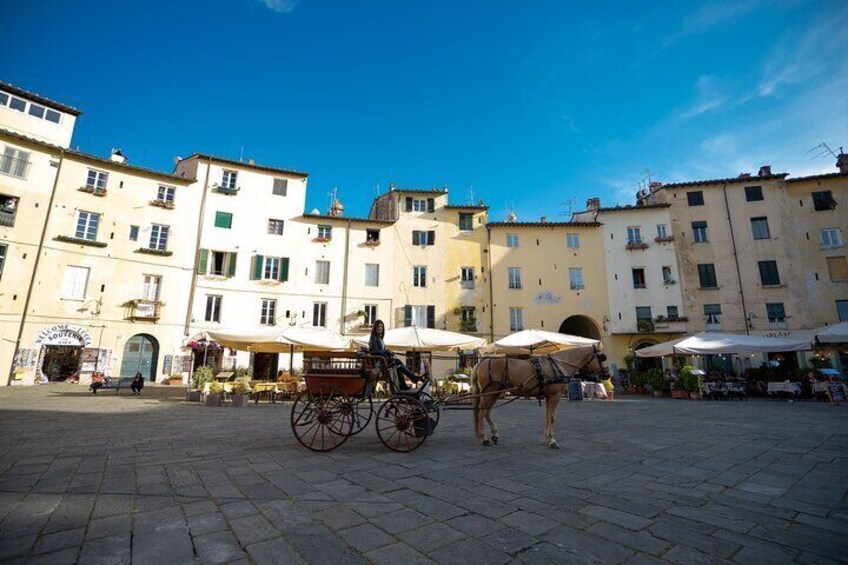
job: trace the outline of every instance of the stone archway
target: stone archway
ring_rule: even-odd
[[[132,377],[139,371],[146,380],[155,381],[159,350],[159,344],[155,337],[148,334],[136,334],[125,343],[121,366],[120,376],[125,377]]]
[[[565,319],[562,323],[559,328],[560,333],[568,334],[597,340],[601,340],[601,333],[598,325],[594,320],[587,316],[581,315],[572,315]]]

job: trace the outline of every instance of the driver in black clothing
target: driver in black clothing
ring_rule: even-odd
[[[369,350],[371,354],[384,356],[387,360],[389,367],[394,367],[398,375],[398,382],[400,390],[405,391],[410,390],[409,385],[405,382],[404,376],[408,377],[412,382],[417,384],[420,378],[398,359],[394,357],[393,353],[386,348],[383,339],[385,331],[384,323],[378,319],[373,325],[369,341]],[[426,378],[427,372],[421,377]]]

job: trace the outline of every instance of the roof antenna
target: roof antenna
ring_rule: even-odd
[[[243,163],[244,161],[244,147],[243,144],[240,148],[240,156],[239,161]]]
[[[560,206],[567,206],[567,211],[560,211],[559,214],[561,216],[571,217],[573,213],[573,209],[577,199],[576,197],[571,197],[565,201],[558,204]]]
[[[468,202],[471,206],[475,204],[474,195],[473,184],[469,182],[468,188],[468,192],[467,199],[468,197]]]
[[[820,152],[813,156],[811,160],[821,157],[829,153],[834,159],[838,159],[837,155],[824,141],[818,145],[814,147],[807,151],[807,154],[820,149]]]

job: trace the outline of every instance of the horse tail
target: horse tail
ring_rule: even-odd
[[[472,405],[474,413],[476,414],[479,408],[480,400],[479,394],[480,388],[478,380],[478,372],[481,368],[481,363],[478,363],[472,372],[471,379],[471,383]]]

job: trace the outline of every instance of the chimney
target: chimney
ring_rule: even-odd
[[[601,202],[599,197],[593,197],[586,200],[586,206],[587,210],[592,211],[597,210],[601,207]]]
[[[328,212],[328,215],[331,216],[339,217],[343,216],[344,211],[344,207],[342,203],[338,199],[334,199]]]
[[[848,154],[846,154],[840,149],[840,154],[838,155],[836,165],[840,173],[848,173]]]
[[[749,173],[740,173],[739,177],[737,178],[744,179],[751,178],[751,174]]]
[[[663,183],[658,181],[651,181],[649,186],[650,190],[652,193],[660,189],[663,185]]]
[[[124,155],[119,148],[113,148],[111,152],[110,159],[111,161],[122,164],[127,164],[127,159]]]
[[[772,175],[771,168],[769,165],[764,165],[760,167],[758,174],[759,177],[765,177],[770,176]]]

